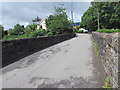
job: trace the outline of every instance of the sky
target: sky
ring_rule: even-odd
[[[84,13],[90,6],[90,2],[72,2],[74,3],[68,2],[2,2],[2,5],[1,4],[0,7],[1,9],[1,5],[2,7],[2,17],[0,17],[0,24],[2,24],[6,30],[7,30],[14,27],[15,24],[20,23],[18,24],[27,26],[28,24],[32,24],[32,19],[36,18],[37,16],[41,18],[43,20],[54,13],[54,8],[58,6],[60,5],[58,4],[64,4],[64,6],[66,9],[67,14],[70,20],[71,18],[71,10],[73,10],[74,16],[74,22],[79,22],[81,21],[81,17]]]

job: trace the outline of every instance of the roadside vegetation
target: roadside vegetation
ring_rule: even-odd
[[[83,33],[83,30],[76,30],[77,33]]]
[[[106,90],[113,90],[112,83],[109,77],[105,78],[103,89],[104,87],[105,89]]]
[[[100,56],[99,48],[95,42],[93,40],[93,46],[98,56]]]
[[[95,31],[98,29],[98,16],[99,18],[99,24],[100,24],[99,26],[101,30],[98,32],[107,32],[107,33],[111,32],[109,33],[118,31],[120,30],[111,30],[111,29],[115,28],[113,29],[120,29],[120,1],[118,2],[96,2],[99,0],[95,0],[91,2],[91,6],[89,8],[83,15],[81,19],[80,29],[81,28],[85,28],[83,29]],[[109,28],[110,30],[108,30]]]
[[[105,33],[109,33],[120,32],[120,29],[100,29],[102,30],[97,30],[97,32]]]
[[[66,10],[67,9],[63,8],[63,4],[62,3],[59,7],[55,7],[55,13],[54,14],[49,16],[46,20],[46,23],[49,36],[50,35],[64,34],[71,33],[73,32],[72,27],[69,26],[72,24],[72,21],[68,20],[68,16],[66,14]]]
[[[39,27],[35,24],[34,23],[34,22],[38,20],[38,18],[41,22],[41,18],[40,20],[38,17],[34,20],[33,20],[33,24],[31,25],[29,25],[25,27],[23,25],[17,24],[15,25],[13,29],[10,29],[5,31],[3,26],[1,24],[0,27],[0,33],[1,33],[0,37],[1,35],[0,39],[5,40],[19,39],[22,38],[33,38],[43,36],[51,36],[55,35],[64,34],[73,33],[72,27],[69,26],[73,23],[69,20],[68,21],[68,16],[66,14],[66,10],[67,9],[63,8],[63,4],[59,5],[61,6],[55,7],[55,11],[54,14],[49,16],[45,21],[46,21],[46,25],[47,29],[46,30],[41,28],[38,29],[37,27]]]
[[[40,29],[36,30],[26,34],[27,33],[20,35],[9,35],[11,34],[6,35],[1,39],[4,40],[10,40],[24,38],[33,38],[42,36],[46,36],[47,35],[44,35],[48,33],[46,32],[41,29],[39,30]]]
[[[83,30],[78,30],[80,29],[80,25],[77,25],[75,28],[76,33],[83,33]]]

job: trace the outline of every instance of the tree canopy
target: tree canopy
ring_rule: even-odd
[[[11,35],[17,35],[24,34],[24,26],[20,25],[21,24],[16,24],[14,27],[14,29],[11,29],[7,32]]]
[[[4,28],[0,23],[0,40],[4,35]]]
[[[99,15],[100,29],[114,29],[112,28],[117,29],[119,29],[120,27],[120,1],[118,2],[97,2],[93,1],[92,3],[91,1],[91,5],[93,6],[89,7],[89,9],[83,14],[82,18],[81,25],[80,27],[90,30],[97,30],[97,29],[98,21],[97,23],[98,17],[98,13]]]
[[[36,30],[37,30],[37,25],[35,24],[31,24],[33,25],[29,25],[25,28],[24,32],[27,34]]]
[[[53,35],[57,34],[61,34],[68,33],[72,32],[72,30],[69,26],[71,23],[69,19],[68,21],[68,16],[66,14],[66,10],[67,9],[63,8],[63,4],[58,7],[55,7],[55,13],[54,14],[49,16],[46,20],[46,25],[48,29],[49,32],[50,30],[50,34],[54,34]]]

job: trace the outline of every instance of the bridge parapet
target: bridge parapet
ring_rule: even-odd
[[[3,67],[19,60],[29,55],[41,50],[53,45],[61,42],[67,40],[76,36],[76,34],[72,33],[74,34],[59,35],[51,36],[47,37],[43,36],[45,37],[30,38],[20,39],[10,40],[0,41],[0,44],[2,41],[2,67]]]
[[[93,39],[97,45],[99,53],[103,63],[104,68],[107,74],[107,76],[111,78],[112,82],[114,88],[118,88],[120,83],[119,77],[120,75],[119,69],[120,69],[119,65],[120,61],[120,35],[119,37],[120,33],[110,33],[112,34],[104,33],[94,32],[92,33]]]

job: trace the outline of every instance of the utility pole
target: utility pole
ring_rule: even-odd
[[[74,24],[73,15],[73,11],[71,11],[71,15],[72,21],[72,27],[74,33]]]
[[[99,19],[100,21],[99,16],[99,12],[97,8],[98,20],[98,32],[100,29],[100,24]]]
[[[73,11],[73,0],[71,0],[71,13],[72,25],[73,32],[75,32],[74,29],[74,24]]]

